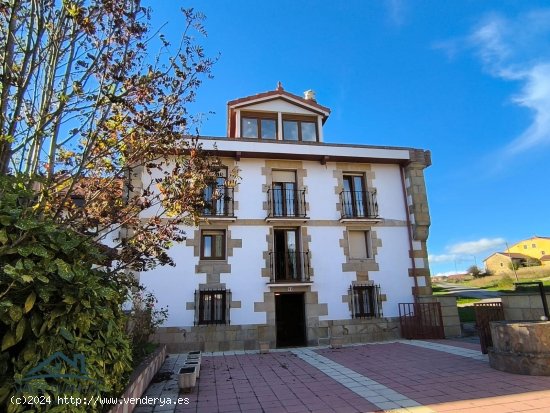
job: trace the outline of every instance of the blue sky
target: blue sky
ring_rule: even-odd
[[[464,270],[475,262],[479,265],[491,253],[533,235],[550,236],[550,190],[550,4],[546,1],[509,0],[419,1],[392,0],[384,1],[225,1],[211,0],[185,4],[205,13],[208,38],[200,40],[210,55],[221,54],[213,72],[215,77],[200,88],[194,111],[214,112],[202,124],[201,135],[225,136],[227,101],[273,89],[280,80],[286,90],[299,95],[307,89],[316,90],[318,102],[332,110],[324,131],[326,142],[419,147],[431,150],[433,163],[426,173],[432,223],[428,244],[433,274]],[[162,31],[176,43],[184,21],[178,13],[181,2],[148,0],[153,12],[153,26],[166,23]]]

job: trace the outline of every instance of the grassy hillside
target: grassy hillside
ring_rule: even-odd
[[[462,284],[474,287],[485,288],[491,288],[506,289],[513,290],[513,282],[516,282],[516,274],[511,270],[503,274],[493,275],[476,279],[470,279],[460,284]],[[545,285],[550,285],[550,268],[540,267],[530,267],[526,268],[521,268],[516,271],[519,283],[528,281],[545,279]]]

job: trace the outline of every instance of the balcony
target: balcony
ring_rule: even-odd
[[[297,252],[293,251],[273,252],[270,252],[270,267],[271,271],[270,280],[270,284],[292,284],[309,283],[311,269],[310,267],[309,252]]]
[[[201,215],[206,218],[234,218],[234,197],[233,199],[234,188],[230,188],[222,186],[214,189],[210,187],[205,190],[204,196],[205,206]]]
[[[342,208],[341,213],[341,220],[364,220],[379,221],[377,198],[375,189],[370,191],[342,191],[340,194],[340,200]]]
[[[307,218],[306,213],[305,189],[300,190],[284,188],[274,186],[274,187],[268,190],[268,219],[293,218]]]

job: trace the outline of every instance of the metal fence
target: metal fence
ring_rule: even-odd
[[[410,339],[440,339],[445,338],[440,302],[428,302],[426,303],[399,303],[399,313],[401,332],[403,338]]]

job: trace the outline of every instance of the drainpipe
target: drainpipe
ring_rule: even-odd
[[[403,197],[406,215],[406,221],[408,233],[409,246],[410,250],[412,269],[413,273],[414,285],[414,291],[413,296],[415,304],[418,302],[418,283],[416,275],[416,266],[413,251],[413,240],[412,229],[407,198],[405,182],[405,177],[404,170],[403,166],[400,166],[401,181],[402,185]]]

